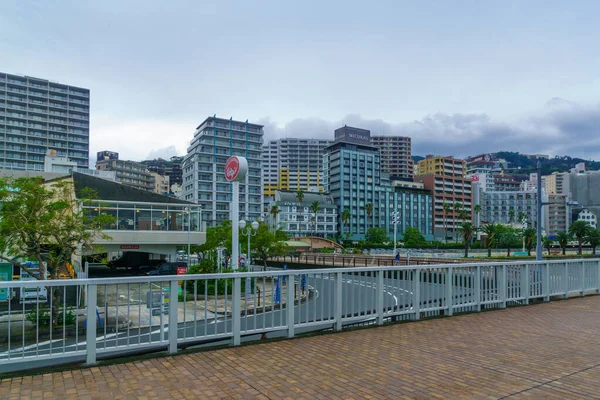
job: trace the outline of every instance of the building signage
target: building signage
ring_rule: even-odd
[[[9,263],[0,263],[0,282],[4,282],[11,281],[13,274],[13,264]],[[0,288],[0,301],[5,301],[9,300],[9,295],[8,297],[9,292],[7,288]]]
[[[335,142],[341,142],[352,143],[356,144],[371,145],[370,140],[370,131],[368,130],[357,128],[345,126],[336,130],[335,131]]]
[[[247,161],[244,157],[232,156],[227,161],[225,165],[224,173],[225,177],[228,181],[242,181],[245,177],[248,170],[248,165]]]
[[[471,181],[474,182],[479,182],[479,175],[472,175],[471,177]]]
[[[138,245],[120,245],[120,249],[123,250],[131,250],[138,249],[141,247]]]

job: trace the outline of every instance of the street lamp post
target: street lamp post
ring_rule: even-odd
[[[187,250],[187,267],[189,268],[191,265],[191,261],[190,257],[191,251],[191,242],[190,238],[191,234],[191,211],[189,207],[185,207],[185,211],[188,216],[188,233],[187,237],[188,241]]]
[[[394,211],[391,213],[392,217],[392,221],[394,228],[394,240],[393,251],[393,255],[396,256],[397,248],[397,225],[400,221],[401,216],[401,212],[399,211]]]
[[[525,218],[523,218],[521,222],[522,222],[522,242],[523,246],[522,248],[522,252],[525,252],[525,242],[524,231],[527,226],[527,219]]]
[[[251,257],[250,240],[251,236],[255,236],[259,227],[259,221],[253,221],[248,227],[245,220],[241,220],[239,223],[239,227],[241,230],[243,235],[247,236],[248,240],[248,244],[247,251],[248,251],[247,258],[247,265],[250,266],[251,264]]]

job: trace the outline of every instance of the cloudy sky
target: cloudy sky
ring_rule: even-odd
[[[136,159],[184,154],[196,126],[211,114],[265,124],[265,140],[283,136],[319,137],[332,138],[334,129],[345,124],[371,129],[372,134],[399,134],[413,137],[413,154],[451,154],[459,156],[504,150],[600,159],[600,30],[598,1],[466,1],[332,1],[120,0],[3,0],[0,11],[0,71],[35,76],[91,89],[91,152],[106,149],[118,151],[122,158]]]

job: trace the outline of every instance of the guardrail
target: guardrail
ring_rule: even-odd
[[[244,340],[254,340],[266,335],[291,337],[311,330],[338,329],[358,324],[376,324],[405,319],[418,320],[425,317],[526,304],[533,299],[548,301],[551,297],[600,292],[600,259],[506,263],[479,263],[399,267],[380,267],[246,272],[223,274],[42,281],[0,282],[0,289],[8,289],[12,300],[0,307],[0,372],[71,362],[95,363],[98,359],[146,351],[165,350],[173,354],[180,348],[218,343],[238,345]],[[47,296],[44,302],[18,303],[19,291],[40,292],[45,289]]]
[[[271,258],[270,261],[288,263],[292,263],[312,265],[325,267],[329,266],[352,267],[393,266],[424,265],[432,265],[456,263],[477,262],[472,260],[467,261],[463,260],[459,261],[454,259],[446,258],[429,258],[403,254],[398,260],[393,256],[369,255],[320,254],[301,254],[297,255],[276,256]]]

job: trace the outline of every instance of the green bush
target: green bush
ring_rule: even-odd
[[[51,313],[49,308],[40,308],[39,311],[36,307],[35,309],[33,309],[25,315],[26,320],[30,322],[35,325],[36,324],[39,326],[49,326],[51,318]],[[76,324],[77,318],[72,308],[64,309],[58,311],[57,326],[62,326],[63,324],[66,326],[72,326]]]

